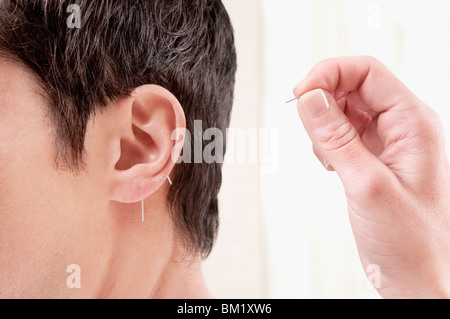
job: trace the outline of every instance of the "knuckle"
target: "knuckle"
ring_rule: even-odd
[[[358,197],[370,202],[380,202],[385,198],[389,191],[390,187],[388,182],[383,174],[368,174],[364,177],[361,177],[359,181],[358,185],[354,190]]]
[[[442,130],[443,132],[444,128],[442,120],[436,111],[429,107],[427,107],[427,112],[429,113],[430,119],[430,123],[429,127],[433,133],[437,135],[439,138],[442,134]]]
[[[324,88],[328,88],[332,86],[334,78],[332,75],[334,70],[338,67],[336,59],[328,59],[320,62],[315,65],[307,76],[314,78],[317,87]]]
[[[330,65],[334,65],[336,58],[327,58],[329,59],[325,59],[317,63],[313,68],[312,72],[323,71],[328,71]]]
[[[430,146],[439,144],[439,142],[443,140],[444,136],[444,127],[441,119],[437,113],[431,108],[427,106],[423,106],[415,109],[416,114],[414,114],[412,122],[413,135],[419,136],[427,143],[431,142]]]
[[[323,128],[323,129],[319,143],[321,143],[324,149],[328,152],[336,152],[345,151],[345,149],[351,150],[352,144],[357,141],[357,139],[359,136],[354,127],[348,122],[341,123],[333,123]]]
[[[367,60],[368,63],[375,65],[381,64],[380,60],[379,60],[373,56],[368,55],[368,56],[363,57]]]

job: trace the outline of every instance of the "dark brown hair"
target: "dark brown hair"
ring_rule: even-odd
[[[233,95],[236,61],[233,31],[228,14],[220,0],[0,0],[0,51],[25,66],[36,76],[48,103],[48,112],[54,125],[57,154],[56,162],[77,172],[83,167],[84,143],[87,123],[95,113],[104,109],[113,101],[122,96],[127,95],[135,88],[145,84],[154,84],[162,86],[170,91],[177,97],[184,109],[188,131],[193,132],[194,120],[202,120],[204,129],[215,128],[225,131],[229,124]],[[222,181],[221,163],[183,164],[176,165],[174,172],[174,183],[168,196],[168,201],[174,222],[185,239],[188,248],[204,257],[208,256],[214,244],[218,226],[218,194]],[[71,28],[67,23],[69,16],[68,7],[72,4],[79,5],[81,15],[80,28]]]

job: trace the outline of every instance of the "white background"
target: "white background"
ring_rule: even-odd
[[[221,197],[221,226],[218,241],[212,255],[204,265],[206,278],[212,294],[218,298],[377,298],[377,294],[366,282],[364,271],[360,265],[348,220],[343,189],[336,175],[325,171],[313,154],[310,143],[298,117],[295,103],[286,106],[285,101],[292,97],[292,89],[316,63],[325,58],[353,55],[372,55],[384,62],[411,90],[440,114],[446,128],[447,138],[450,132],[450,103],[447,95],[450,90],[450,0],[413,1],[399,0],[224,0],[235,28],[239,65],[232,128],[271,128],[278,131],[277,143],[262,140],[262,148],[269,150],[273,172],[266,169],[267,163],[227,164],[224,169],[224,181]]]

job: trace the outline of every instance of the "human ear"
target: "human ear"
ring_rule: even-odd
[[[135,89],[131,95],[118,101],[117,105],[118,111],[114,120],[118,125],[118,134],[114,138],[117,157],[110,182],[110,199],[122,203],[135,203],[149,196],[158,190],[166,179],[159,179],[163,176],[169,176],[183,147],[186,124],[184,112],[179,102],[173,94],[160,86],[154,85],[146,85]],[[177,132],[177,140],[172,140],[173,132]]]

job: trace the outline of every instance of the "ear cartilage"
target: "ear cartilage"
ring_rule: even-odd
[[[300,97],[296,97],[296,98],[290,100],[285,103],[288,104],[292,102],[300,99]]]

